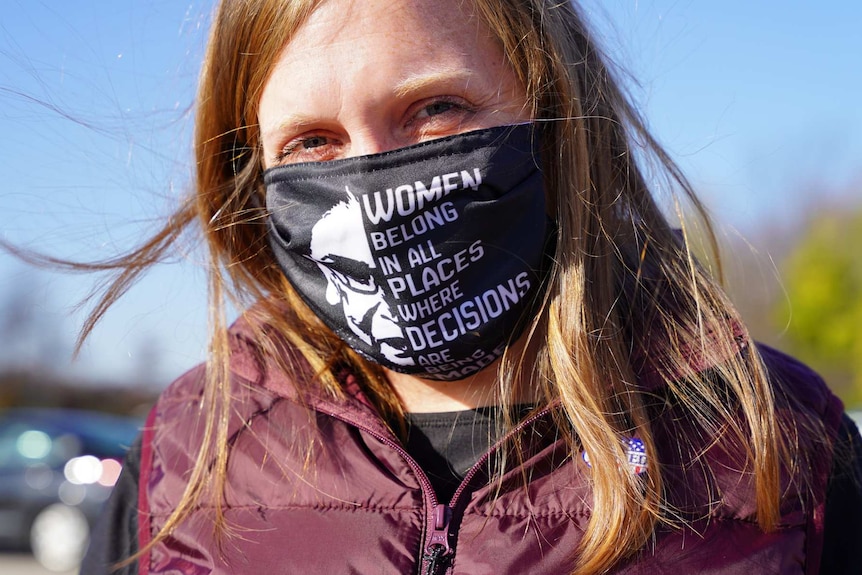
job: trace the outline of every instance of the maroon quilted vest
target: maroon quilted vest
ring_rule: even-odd
[[[213,509],[202,505],[140,560],[140,574],[387,574],[446,573],[451,575],[566,574],[572,570],[575,550],[591,514],[590,469],[581,456],[570,457],[563,442],[556,439],[547,417],[534,417],[519,428],[527,454],[523,469],[508,469],[501,484],[488,485],[483,459],[475,466],[450,502],[438,502],[427,478],[347,377],[348,400],[308,398],[309,409],[298,401],[289,376],[274,370],[261,370],[242,322],[232,329],[234,410],[230,422],[226,515],[231,531],[220,542],[213,537]],[[671,500],[686,516],[687,526],[674,530],[659,529],[646,548],[612,571],[616,574],[678,573],[785,574],[817,573],[822,543],[823,499],[832,456],[828,447],[813,459],[814,499],[798,496],[791,486],[783,502],[780,527],[765,535],[754,522],[753,484],[729,454],[733,449],[703,441],[703,461],[713,473],[710,480],[677,449],[680,416],[669,406],[659,411],[655,434]],[[140,483],[140,546],[148,544],[181,498],[202,433],[200,406],[204,369],[200,366],[180,378],[163,395],[152,412],[144,437]],[[832,432],[837,428],[843,407],[816,375],[802,365],[770,349],[761,350],[771,374]],[[521,478],[531,478],[526,489]]]

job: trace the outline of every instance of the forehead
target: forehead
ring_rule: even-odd
[[[325,111],[342,110],[356,94],[363,94],[371,104],[375,98],[390,99],[404,91],[420,91],[424,83],[436,76],[450,78],[466,83],[499,82],[502,53],[488,27],[475,16],[470,2],[459,0],[325,0],[303,22],[278,57],[261,98],[259,114],[267,117],[274,107],[281,111],[292,109],[317,117],[317,107]]]
[[[352,56],[358,56],[365,50],[369,42],[392,41],[410,49],[423,48],[432,53],[453,44],[464,47],[475,46],[486,34],[477,34],[477,20],[470,0],[325,0],[318,5],[298,28],[282,56],[309,57],[321,49],[334,52],[343,51]]]

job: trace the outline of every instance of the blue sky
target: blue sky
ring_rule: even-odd
[[[684,168],[722,226],[753,237],[760,226],[793,225],[813,208],[862,188],[862,3],[846,1],[796,2],[588,0],[582,3],[612,57],[639,81],[631,90],[657,136]],[[0,19],[0,153],[0,234],[8,240],[65,257],[99,258],[126,248],[167,214],[187,184],[191,165],[187,144],[192,129],[189,115],[211,2],[166,0],[63,2],[6,0]],[[136,374],[162,385],[203,357],[206,315],[201,256],[190,247],[174,264],[159,267],[118,305],[94,334],[72,372],[108,379],[124,379]],[[7,294],[23,290],[55,340],[71,340],[83,315],[70,308],[93,285],[93,277],[36,273],[0,254],[0,309]],[[68,351],[59,349],[61,365]]]

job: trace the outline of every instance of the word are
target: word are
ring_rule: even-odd
[[[462,378],[477,372],[491,364],[502,355],[505,345],[501,345],[489,353],[481,349],[475,351],[469,358],[452,361],[442,364],[433,362],[434,360],[446,357],[450,359],[447,349],[437,353],[431,353],[419,356],[419,364],[425,366],[426,375],[424,377],[431,379],[453,380]]]

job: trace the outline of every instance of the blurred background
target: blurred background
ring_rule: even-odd
[[[851,409],[862,404],[862,82],[857,59],[862,52],[862,3],[834,0],[812,3],[585,0],[581,2],[657,138],[680,164],[713,214],[722,244],[727,287],[758,339],[794,354],[818,369]],[[129,249],[162,223],[189,187],[191,112],[212,2],[153,0],[124,3],[95,0],[85,3],[3,1],[0,22],[0,239],[26,250],[81,261],[105,259]],[[38,549],[46,533],[84,539],[97,503],[106,496],[122,454],[156,394],[181,373],[203,359],[206,346],[206,294],[203,257],[195,238],[187,238],[180,252],[148,274],[106,315],[73,362],[74,341],[89,309],[85,299],[106,277],[38,269],[0,251],[0,411],[0,524],[0,542],[7,551]],[[49,549],[35,563],[25,554],[0,555],[0,573],[74,572],[75,552]],[[111,413],[117,416],[90,426],[72,412],[19,411],[35,406]],[[25,510],[8,503],[23,500],[13,489],[31,489],[43,494]],[[48,525],[36,537],[33,525]]]

